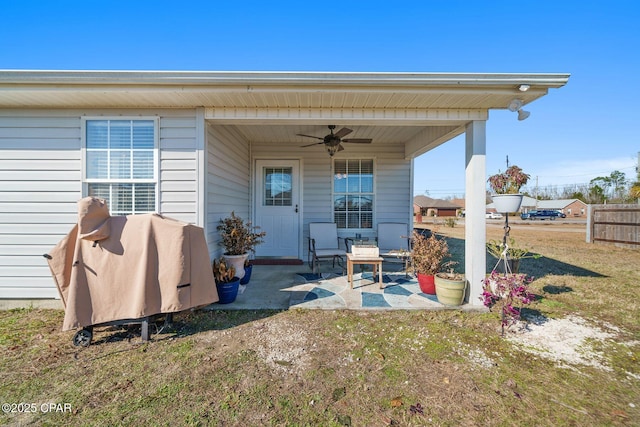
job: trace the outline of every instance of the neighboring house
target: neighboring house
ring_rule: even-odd
[[[414,196],[413,206],[415,222],[423,222],[423,220],[429,217],[456,217],[461,207],[447,200],[435,199],[422,195]]]
[[[524,196],[520,209],[521,214],[534,210],[557,210],[563,213],[568,217],[577,218],[587,218],[587,204],[579,199],[568,199],[546,200],[537,200],[534,198],[528,196]],[[496,212],[492,202],[487,205],[487,211],[492,212]]]
[[[523,204],[521,207],[521,212],[527,212],[531,210],[556,210],[565,214],[568,219],[570,217],[575,218],[587,218],[587,204],[579,199],[568,199],[546,200],[537,200],[530,198],[528,198],[526,206],[523,199]]]
[[[414,158],[464,133],[466,137],[466,206],[478,214],[467,215],[464,271],[470,284],[469,302],[477,306],[485,272],[485,241],[484,226],[486,125],[490,109],[505,109],[514,98],[527,104],[546,95],[549,89],[562,87],[568,80],[568,74],[361,73],[291,72],[67,71],[0,70],[0,298],[58,298],[44,255],[77,223],[77,200],[89,194],[106,198],[113,215],[155,212],[204,227],[211,257],[221,255],[216,224],[233,211],[267,231],[266,242],[258,247],[256,257],[306,258],[309,222],[337,222],[341,236],[374,235],[379,222],[412,222]],[[353,129],[348,138],[372,139],[372,144],[344,143],[330,157],[321,139],[329,133],[327,125]],[[298,134],[317,136],[319,141]]]
[[[459,210],[458,214],[461,215],[465,210],[465,202],[466,202],[464,198],[453,198],[449,201],[453,204],[457,206]]]

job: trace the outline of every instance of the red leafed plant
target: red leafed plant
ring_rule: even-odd
[[[504,336],[504,330],[518,321],[520,317],[521,306],[528,304],[534,299],[534,294],[529,291],[529,285],[534,279],[524,274],[512,273],[503,273],[493,270],[490,275],[483,282],[483,292],[480,298],[485,306],[491,309],[496,305],[500,305],[502,334]]]
[[[491,188],[496,194],[519,194],[520,188],[528,182],[530,175],[524,173],[522,169],[516,165],[512,165],[504,172],[493,175],[488,178],[488,181]]]

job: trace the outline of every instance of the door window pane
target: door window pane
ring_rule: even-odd
[[[264,187],[263,191],[264,191],[263,199],[266,206],[292,206],[292,167],[281,167],[277,168],[269,167],[263,168]]]

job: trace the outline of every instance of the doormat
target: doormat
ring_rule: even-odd
[[[288,259],[266,258],[261,258],[252,260],[252,265],[303,265],[303,261],[299,259]]]

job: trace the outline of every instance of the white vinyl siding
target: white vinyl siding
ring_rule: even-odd
[[[77,221],[77,201],[84,196],[82,181],[83,162],[82,149],[82,117],[112,117],[114,110],[30,110],[12,111],[0,111],[0,298],[58,298],[58,292],[43,254],[48,253],[71,229]],[[157,117],[159,137],[159,182],[158,209],[163,215],[187,222],[196,223],[198,202],[197,179],[199,169],[196,139],[196,110],[119,110],[123,117],[135,118]]]
[[[249,152],[249,143],[231,126],[209,125],[207,129],[207,164],[207,239],[211,256],[215,258],[222,254],[222,249],[219,243],[219,236],[216,228],[220,220],[228,216],[233,212],[242,218],[249,219],[250,198],[251,190]]]

